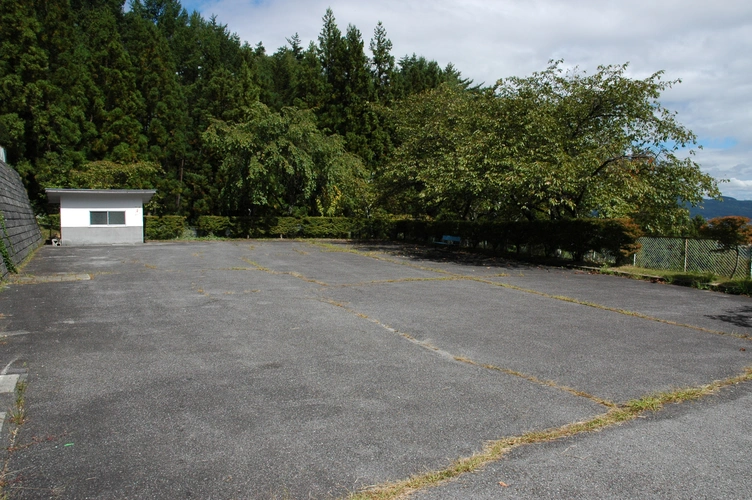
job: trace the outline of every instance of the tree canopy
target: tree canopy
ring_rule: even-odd
[[[524,78],[515,77],[501,80],[491,89],[470,92],[457,85],[444,84],[439,88],[407,98],[396,113],[401,142],[382,178],[383,192],[403,210],[435,216],[446,213],[468,218],[489,217],[561,219],[594,216],[610,218],[632,217],[655,232],[689,220],[684,203],[698,204],[704,195],[719,196],[715,180],[703,173],[691,155],[681,156],[685,148],[697,142],[693,133],[678,123],[674,114],[659,103],[660,93],[678,82],[662,80],[661,71],[641,81],[624,76],[628,66],[601,66],[592,76],[578,70],[564,71],[559,60],[543,71]]]
[[[12,165],[22,174],[32,200],[44,211],[44,187],[94,187],[145,186],[157,188],[155,212],[190,216],[256,213],[360,214],[378,210],[399,214],[440,218],[556,219],[590,217],[631,217],[649,232],[666,232],[689,221],[685,206],[718,194],[716,184],[685,151],[697,140],[660,101],[662,93],[677,83],[658,72],[645,79],[629,78],[627,65],[601,66],[591,75],[577,69],[565,70],[561,60],[530,76],[505,78],[489,88],[474,84],[451,64],[444,66],[415,54],[395,57],[386,27],[378,21],[369,40],[352,24],[341,30],[331,9],[323,13],[320,35],[306,45],[296,33],[287,38],[287,44],[270,54],[261,43],[251,46],[215,19],[185,10],[178,0],[132,0],[126,12],[120,0],[101,2],[61,0],[0,1],[0,140]]]
[[[216,120],[204,134],[205,143],[219,158],[219,179],[222,187],[220,194],[224,209],[229,213],[247,215],[285,214],[314,215],[349,215],[358,211],[364,185],[363,167],[359,158],[345,150],[343,142],[339,136],[328,136],[317,128],[315,117],[311,111],[288,107],[277,114],[261,103],[256,103],[245,110],[245,114],[234,124]]]

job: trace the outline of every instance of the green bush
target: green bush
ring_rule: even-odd
[[[197,221],[196,228],[199,236],[232,236],[230,217],[220,216],[200,216]]]
[[[638,250],[637,238],[641,235],[637,226],[632,221],[616,219],[577,219],[553,221],[544,220],[524,221],[446,221],[400,220],[392,222],[393,228],[392,232],[403,239],[424,242],[437,241],[444,235],[460,236],[465,244],[474,247],[482,243],[502,252],[512,249],[518,254],[524,251],[530,255],[554,256],[559,249],[571,254],[574,260],[582,260],[587,252],[592,250],[597,252],[612,254],[618,263]]]
[[[178,238],[182,235],[185,228],[185,216],[169,215],[160,217],[154,216],[144,216],[145,228],[145,238],[148,240],[165,240]]]
[[[242,238],[251,237],[256,238],[271,237],[300,238],[355,238],[360,239],[387,238],[391,237],[392,221],[384,218],[361,219],[338,217],[231,217],[227,218],[199,218],[199,229],[206,234],[218,234],[236,238]],[[212,233],[210,227],[214,228]]]
[[[60,213],[55,214],[51,214],[37,215],[36,219],[42,233],[48,240],[60,236]]]
[[[512,252],[551,257],[563,250],[579,261],[590,251],[612,254],[618,263],[638,250],[639,229],[632,221],[615,219],[585,219],[550,221],[546,220],[524,221],[459,221],[445,220],[437,221],[379,217],[365,219],[337,217],[246,217],[202,216],[197,219],[198,236],[216,236],[236,238],[342,238],[365,239],[397,239],[427,243],[440,240],[443,235],[460,235],[464,244],[474,247],[481,245],[502,252]],[[184,217],[168,216],[160,218],[147,217],[147,239],[165,239],[179,237],[184,227]],[[177,225],[168,227],[165,222],[174,218]]]

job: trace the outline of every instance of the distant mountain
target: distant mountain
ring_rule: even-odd
[[[752,200],[737,200],[731,197],[722,197],[723,202],[711,199],[704,200],[701,206],[695,207],[689,207],[691,217],[699,215],[707,219],[724,216],[744,216],[752,219]]]

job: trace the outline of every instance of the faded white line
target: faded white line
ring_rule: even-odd
[[[20,358],[17,356],[12,360],[4,367],[2,371],[0,371],[0,376],[6,375],[8,370],[13,363]]]
[[[0,332],[0,338],[7,337],[22,335],[26,335],[30,333],[31,332],[23,330],[20,330],[16,331],[12,331]]]

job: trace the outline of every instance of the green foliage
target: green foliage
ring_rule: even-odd
[[[474,221],[452,220],[437,221],[421,220],[395,220],[392,233],[408,240],[427,241],[436,241],[446,234],[460,236],[467,245],[474,246],[484,243],[504,253],[511,248],[518,254],[524,249],[531,254],[538,253],[550,257],[556,255],[557,250],[569,252],[575,260],[582,260],[587,252],[592,251],[614,255],[617,264],[640,249],[637,240],[641,235],[639,228],[629,220],[580,219],[563,219],[558,220],[508,221]]]
[[[381,202],[390,211],[418,216],[458,218],[474,218],[494,212],[504,200],[503,183],[507,158],[497,154],[489,155],[489,147],[496,142],[493,128],[502,125],[489,115],[488,109],[493,103],[493,98],[487,94],[469,93],[458,87],[445,84],[438,88],[410,97],[403,102],[396,112],[397,135],[400,146],[395,151],[379,179]]]
[[[11,273],[18,273],[17,268],[13,260],[14,250],[8,234],[4,213],[0,212],[0,230],[2,230],[2,234],[0,234],[0,256],[1,256],[6,270]]]
[[[41,213],[44,207],[43,187],[157,188],[152,208],[156,214],[183,214],[194,220],[202,216],[369,216],[381,212],[449,220],[561,220],[587,218],[631,218],[648,233],[684,232],[693,228],[684,205],[698,203],[703,195],[718,196],[716,183],[680,152],[696,140],[659,101],[661,94],[677,82],[663,80],[660,72],[641,80],[626,77],[626,65],[601,67],[593,74],[564,69],[560,61],[528,77],[506,78],[489,90],[475,86],[450,64],[444,67],[415,54],[395,60],[385,26],[376,24],[367,55],[360,30],[352,25],[341,31],[330,8],[325,12],[319,37],[305,47],[297,34],[288,39],[288,45],[269,55],[263,45],[249,46],[216,20],[185,11],[178,0],[132,0],[126,13],[120,1],[0,0],[0,140]]]
[[[47,214],[37,215],[36,218],[38,224],[41,230],[46,231],[49,240],[55,237],[60,237],[60,213],[54,214]]]
[[[46,183],[47,187],[58,187],[92,189],[147,189],[154,188],[157,182],[158,175],[162,172],[158,164],[151,162],[140,162],[124,164],[103,160],[101,161],[87,162],[76,168],[67,171],[64,177],[51,178]]]
[[[702,237],[712,239],[717,241],[719,246],[717,252],[735,251],[736,257],[733,269],[729,276],[734,276],[739,264],[740,251],[739,246],[752,243],[752,226],[749,225],[750,219],[746,217],[738,216],[727,216],[714,218],[708,221],[704,226],[700,227],[699,232]]]
[[[438,241],[444,234],[459,235],[466,244],[474,247],[483,243],[503,253],[512,248],[519,253],[523,249],[530,253],[540,253],[547,256],[554,256],[560,249],[573,255],[576,260],[580,260],[591,250],[613,255],[619,262],[640,249],[637,240],[642,233],[635,224],[627,220],[586,219],[551,221],[542,220],[509,222],[448,220],[436,221],[383,217],[361,218],[337,217],[292,217],[202,216],[197,219],[198,236],[216,236],[234,238],[343,238],[366,239],[399,239],[426,242]],[[146,216],[146,239],[168,239],[177,237],[182,234],[184,217],[154,217]]]
[[[148,240],[166,240],[179,238],[183,234],[185,227],[185,217],[172,215],[174,216],[164,216],[160,217],[154,216],[144,216],[145,232],[145,238]]]
[[[221,199],[229,213],[273,214],[283,212],[292,213],[301,209],[312,213],[322,206],[325,213],[339,213],[352,214],[362,209],[360,193],[364,188],[364,171],[359,159],[345,151],[341,139],[336,136],[327,136],[318,129],[312,112],[285,107],[281,113],[275,113],[260,102],[248,107],[242,119],[238,123],[214,122],[204,135],[205,144],[220,158]]]
[[[225,216],[200,216],[197,220],[197,224],[196,226],[199,236],[228,236],[230,231],[230,218]]]
[[[511,78],[499,81],[492,91],[476,92],[447,84],[407,99],[396,113],[400,144],[380,180],[389,205],[414,215],[446,216],[472,219],[480,217],[502,217],[510,219],[559,219],[589,217],[619,218],[630,217],[648,231],[660,231],[690,220],[684,203],[699,204],[703,195],[718,196],[717,184],[689,158],[679,157],[680,149],[695,143],[695,135],[677,122],[674,114],[659,104],[660,94],[677,82],[664,82],[660,72],[640,81],[625,77],[627,66],[601,66],[593,76],[574,70],[565,72],[556,61],[545,70],[526,78]]]
[[[719,243],[719,247],[718,251],[724,252],[738,249],[738,246],[752,243],[752,226],[749,225],[750,219],[746,217],[738,216],[726,216],[711,219],[704,225],[699,230],[700,235],[705,238],[715,240]]]
[[[219,236],[235,238],[273,238],[277,237],[296,238],[359,238],[368,239],[389,237],[392,224],[390,220],[377,218],[319,217],[279,217],[275,216],[257,217],[245,217],[239,216],[227,217],[203,216],[198,219],[197,228],[200,236]]]
[[[512,124],[509,144],[515,146],[511,187],[518,197],[518,206],[531,212],[557,217],[580,217],[596,212],[603,217],[633,217],[643,228],[669,227],[679,216],[688,216],[682,202],[699,203],[703,194],[719,195],[714,179],[702,172],[693,159],[679,157],[680,150],[696,143],[696,136],[677,122],[674,113],[662,107],[658,100],[661,94],[679,81],[662,81],[662,72],[658,72],[643,80],[636,80],[624,76],[628,65],[602,66],[591,76],[575,69],[564,73],[560,61],[553,63],[544,71],[525,78],[510,78],[499,82],[495,88],[504,116]]]
[[[372,66],[374,98],[376,101],[385,104],[390,104],[394,97],[393,83],[395,72],[395,61],[394,57],[391,53],[392,47],[392,42],[387,37],[386,30],[380,20],[374,30],[374,35],[370,42],[369,47],[372,53],[371,66]]]
[[[720,284],[720,289],[727,293],[733,293],[741,295],[752,296],[752,279],[746,278],[744,279],[727,281]]]

